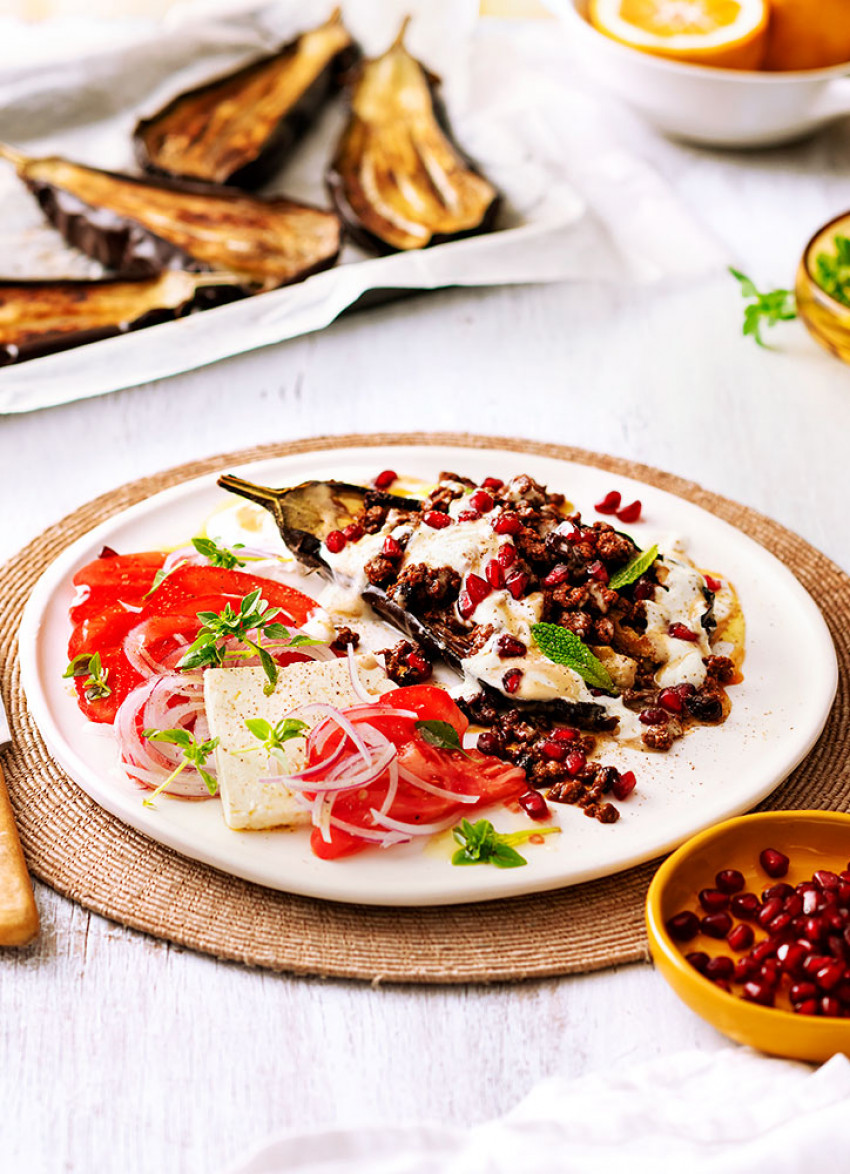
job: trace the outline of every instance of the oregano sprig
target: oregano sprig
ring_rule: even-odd
[[[304,736],[309,727],[306,722],[293,718],[285,718],[274,725],[262,718],[245,719],[245,725],[259,742],[259,746],[246,748],[246,753],[264,749],[270,757],[275,758],[288,771],[289,765],[284,746],[287,741]]]
[[[773,327],[779,322],[792,320],[797,317],[796,299],[793,290],[779,289],[767,292],[760,292],[750,278],[731,266],[729,272],[740,282],[742,296],[748,301],[744,314],[742,333],[746,336],[752,336],[757,344],[762,347],[767,347],[761,333],[763,327]]]
[[[460,846],[452,856],[452,865],[491,864],[499,868],[512,868],[526,865],[527,861],[513,846],[523,844],[538,835],[560,834],[561,828],[556,826],[538,827],[507,834],[497,833],[491,822],[480,818],[474,825],[464,818],[452,831],[454,839]]]
[[[144,805],[150,807],[154,806],[154,801],[187,766],[192,766],[202,778],[210,794],[215,795],[218,789],[217,779],[205,769],[206,760],[219,744],[218,737],[199,743],[191,732],[180,728],[174,729],[158,730],[154,728],[143,729],[143,736],[151,741],[160,741],[178,746],[182,749],[183,760],[167,778],[144,801]]]
[[[110,695],[113,689],[107,684],[110,670],[103,668],[100,653],[91,654],[85,653],[79,654],[70,661],[63,675],[63,679],[85,677],[83,684],[85,696],[88,701],[93,701],[104,698]]]

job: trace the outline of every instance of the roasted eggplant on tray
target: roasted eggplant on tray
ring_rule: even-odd
[[[244,295],[244,289],[217,275],[170,270],[152,278],[87,280],[81,279],[0,280],[0,366],[22,361],[180,317],[194,309],[207,308]]]
[[[350,91],[350,117],[325,179],[334,202],[352,236],[365,247],[383,253],[415,249],[490,230],[497,212],[498,193],[488,180],[478,173],[451,139],[448,125],[436,94],[436,81],[403,45],[407,20],[395,42],[382,57],[363,62]]]
[[[337,10],[325,24],[302,35],[272,55],[258,59],[239,70],[179,95],[154,115],[138,123],[133,134],[137,161],[145,170],[157,174],[226,184],[249,190],[259,186],[271,176],[313,122],[324,103],[339,86],[341,74],[357,59],[353,42]]]
[[[334,264],[340,249],[341,225],[336,214],[283,198],[264,200],[235,190],[182,180],[146,180],[80,165],[59,157],[30,158],[2,145],[0,155],[14,163],[18,175],[34,195],[49,221],[61,232],[66,241],[121,275],[154,275],[165,267],[222,272],[238,276],[247,286],[268,289],[298,281]]]

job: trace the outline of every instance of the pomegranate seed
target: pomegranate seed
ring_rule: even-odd
[[[711,889],[705,888],[698,895],[699,902],[704,910],[709,913],[720,912],[727,909],[729,905],[729,899],[728,895],[716,889]]]
[[[749,958],[742,958],[736,962],[733,974],[733,978],[736,983],[743,983],[754,977],[757,971],[757,965]]]
[[[528,650],[526,645],[521,641],[509,635],[505,634],[498,638],[496,645],[497,656],[502,659],[507,658],[525,656]]]
[[[543,580],[544,586],[557,586],[567,581],[570,576],[570,569],[564,564],[558,564],[547,574]]]
[[[496,491],[504,487],[504,481],[501,479],[493,477],[488,477],[483,480],[482,484],[484,488]]]
[[[762,928],[766,928],[770,922],[782,912],[783,904],[782,900],[777,897],[768,900],[762,907],[757,916],[758,923]]]
[[[347,543],[347,537],[339,530],[331,530],[326,537],[325,543],[328,550],[332,553],[338,553],[343,550]]]
[[[708,936],[717,939],[726,938],[733,925],[732,919],[727,912],[718,912],[716,913],[708,914],[702,918],[701,923],[702,932]]]
[[[779,965],[775,957],[765,961],[762,966],[760,972],[760,976],[763,984],[774,990],[778,985],[780,977]]]
[[[775,955],[777,948],[777,944],[769,938],[758,943],[752,950],[750,956],[754,962],[760,965],[768,958]]]
[[[403,554],[403,549],[396,539],[390,535],[385,538],[382,549],[383,555],[390,559],[394,559],[401,558]]]
[[[483,754],[492,756],[498,754],[502,747],[498,735],[490,731],[484,731],[478,736],[477,745],[477,749]]]
[[[568,772],[571,776],[577,775],[586,765],[586,756],[583,751],[576,750],[569,753],[565,761],[565,765]]]
[[[684,683],[675,687],[675,691],[685,700],[695,695],[696,691],[696,687],[692,684],[688,683]]]
[[[818,1003],[814,998],[810,998],[799,1003],[794,1006],[795,1013],[805,1015],[816,1015],[818,1011]]]
[[[683,706],[683,700],[676,690],[672,688],[665,688],[660,693],[658,699],[659,705],[670,712],[675,713],[681,713]]]
[[[520,599],[524,594],[528,586],[529,580],[528,575],[523,572],[514,572],[506,578],[506,587],[514,599]]]
[[[490,512],[494,507],[495,503],[492,495],[482,488],[472,493],[469,499],[470,506],[480,514],[484,514]]]
[[[715,881],[716,887],[723,892],[731,894],[738,893],[744,888],[745,880],[741,872],[734,869],[722,870],[716,874]]]
[[[382,490],[387,488],[397,480],[397,473],[393,470],[387,469],[378,474],[374,479],[373,483],[376,488]]]
[[[707,574],[703,577],[710,592],[715,593],[720,590],[722,586],[722,582],[710,575]]]
[[[440,530],[447,527],[452,524],[452,520],[449,514],[435,510],[429,510],[424,513],[422,517],[423,522],[431,528]]]
[[[690,642],[697,642],[700,637],[685,625],[680,623],[674,623],[668,626],[668,635],[673,638]]]
[[[837,891],[841,903],[846,909],[850,904],[850,882],[842,880]]]
[[[463,591],[459,595],[457,603],[457,608],[459,613],[463,619],[468,619],[474,611],[476,606],[467,592]]]
[[[517,557],[517,550],[515,546],[511,544],[505,544],[499,547],[496,557],[500,565],[506,570],[510,568],[516,561]]]
[[[520,685],[523,675],[522,670],[516,669],[512,669],[505,673],[502,679],[503,687],[507,693],[512,694],[516,693]]]
[[[614,490],[607,493],[605,497],[595,505],[595,509],[598,513],[605,514],[615,514],[621,503],[621,495],[619,491]]]
[[[636,500],[630,504],[616,511],[616,515],[621,522],[628,523],[636,523],[641,517],[642,504],[640,500]]]
[[[744,924],[739,924],[732,929],[727,936],[727,940],[730,948],[739,953],[749,949],[753,945],[754,937],[754,932],[751,926]]]
[[[622,772],[612,785],[612,792],[615,798],[621,801],[625,800],[628,796],[635,789],[636,783],[636,777],[633,771]]]
[[[705,953],[700,951],[695,951],[685,955],[685,960],[700,973],[704,973],[707,966],[710,960],[709,956]],[[668,921],[668,929],[670,923]]]
[[[824,1016],[831,1017],[837,1017],[841,1015],[841,1006],[838,1000],[832,996],[826,995],[821,999],[820,1004],[821,1012]]]
[[[543,742],[540,747],[541,751],[545,757],[551,760],[562,762],[566,759],[568,752],[567,745],[561,742],[550,739]]]
[[[636,601],[653,599],[655,592],[655,585],[645,580],[638,580],[635,585],[633,594]]]
[[[666,710],[657,707],[653,707],[642,711],[639,715],[639,721],[643,724],[649,726],[665,724],[669,721],[669,715]]]
[[[559,728],[554,731],[552,736],[556,741],[570,742],[578,740],[579,735],[577,730],[570,728]]]
[[[590,564],[587,570],[589,578],[607,585],[609,579],[609,573],[604,564],[597,560]]]
[[[475,606],[484,599],[491,593],[492,589],[489,583],[483,578],[474,574],[469,574],[466,579],[465,586],[466,591]]]
[[[827,956],[816,954],[810,954],[805,960],[802,965],[803,971],[810,977],[814,978],[819,970],[832,960]]]
[[[782,912],[771,920],[767,927],[770,934],[776,936],[782,934],[790,926],[792,919],[789,914]]]
[[[789,990],[789,997],[792,1003],[798,1003],[808,999],[816,998],[818,992],[816,987],[813,983],[804,981],[792,984]]]
[[[780,878],[787,874],[789,866],[789,858],[781,852],[771,848],[766,848],[760,853],[759,860],[762,869],[770,876],[774,878]]]
[[[785,882],[781,882],[765,889],[762,893],[762,900],[766,901],[772,898],[777,897],[784,900],[795,894],[793,887]]]
[[[409,667],[419,673],[426,674],[430,674],[430,667],[427,661],[422,656],[415,652],[411,652],[406,658],[406,662]]]
[[[520,532],[522,528],[522,522],[516,514],[510,513],[504,513],[499,515],[493,520],[492,525],[494,532],[501,535],[507,534],[514,535]]]
[[[457,518],[457,522],[466,522],[477,521],[480,516],[476,511],[470,509],[459,511]]]
[[[774,993],[770,988],[762,983],[751,981],[745,984],[743,990],[743,999],[760,1005],[769,1006],[774,1006]]]
[[[695,913],[688,911],[682,911],[666,921],[666,929],[672,939],[684,942],[692,939],[699,933],[699,921]]]
[[[731,978],[734,972],[734,963],[732,959],[727,956],[720,955],[710,959],[703,973],[708,977],[712,979],[722,979],[727,980]]]
[[[518,800],[519,804],[530,818],[536,820],[546,819],[550,813],[549,808],[544,798],[536,791],[531,790],[521,795]]]
[[[813,876],[815,883],[822,889],[838,889],[840,883],[840,879],[835,873],[828,870],[817,870]]]
[[[492,559],[486,564],[485,573],[488,583],[495,589],[500,589],[505,587],[505,571],[498,561]]]
[[[363,526],[359,523],[353,522],[343,528],[342,533],[348,541],[355,542],[362,538],[365,532]]]
[[[803,913],[807,916],[814,914],[818,909],[820,905],[820,900],[817,892],[812,890],[808,890],[802,894],[803,909]]]
[[[760,908],[760,902],[755,894],[747,892],[734,895],[731,899],[730,904],[730,909],[737,917],[745,920],[749,920],[754,918]]]
[[[783,970],[789,973],[793,973],[801,969],[807,955],[806,949],[798,943],[784,943],[777,948],[777,958]]]
[[[826,991],[830,991],[835,987],[844,979],[845,973],[845,968],[842,962],[837,960],[832,960],[816,971],[814,976],[815,981],[820,988]]]
[[[731,994],[731,987],[729,981],[725,979],[719,978],[713,980],[716,987],[726,992]]]

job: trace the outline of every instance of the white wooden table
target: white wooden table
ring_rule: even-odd
[[[720,277],[692,287],[636,289],[586,285],[440,293],[347,319],[323,333],[168,381],[29,416],[0,418],[0,556],[5,558],[64,512],[126,480],[225,449],[323,432],[466,429],[564,442],[635,458],[680,474],[777,517],[850,570],[849,370],[820,352],[798,327],[784,329],[782,353],[763,352],[739,336],[740,301],[730,278]],[[0,1168],[16,1174],[175,1171],[212,1174],[274,1130],[339,1122],[437,1118],[469,1123],[505,1111],[545,1074],[573,1076],[682,1049],[731,1046],[677,1002],[650,966],[510,987],[376,989],[342,982],[294,979],[215,962],[111,925],[38,886],[44,929],[39,944],[24,952],[0,951]],[[807,234],[850,203],[850,126],[837,127],[813,143],[747,158],[701,152],[659,141],[626,114],[603,103],[621,141],[653,161],[758,280],[788,282]]]

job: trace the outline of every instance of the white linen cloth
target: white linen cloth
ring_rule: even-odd
[[[560,26],[551,21],[518,25],[476,21],[477,0],[345,0],[344,17],[368,54],[378,53],[390,43],[404,12],[413,13],[408,46],[442,76],[444,96],[458,140],[505,195],[502,231],[417,252],[371,259],[349,244],[336,267],[299,284],[156,327],[0,369],[0,413],[19,412],[70,401],[168,376],[244,351],[324,328],[369,289],[410,289],[558,281],[638,283],[697,278],[722,268],[726,255],[652,169],[601,129],[595,99],[574,80]],[[34,155],[56,153],[101,167],[132,168],[131,130],[139,116],[155,111],[174,94],[271,49],[327,16],[331,0],[287,0],[211,6],[176,9],[165,22],[117,22],[109,40],[101,23],[62,21],[62,36],[41,35],[0,17],[0,139]],[[48,225],[8,164],[0,162],[0,276],[86,276],[101,272],[91,261],[65,246]],[[326,206],[322,172],[345,119],[339,100],[325,115],[272,186],[274,190]]]
[[[840,1054],[818,1069],[757,1054],[746,1049],[727,1048],[711,1053],[691,1051],[662,1057],[633,1069],[604,1072],[570,1081],[554,1077],[538,1084],[516,1107],[500,1118],[465,1130],[433,1124],[352,1127],[283,1135],[227,1169],[225,1174],[612,1174],[613,1170],[631,1174],[793,1174],[824,1169],[840,1171],[850,1167],[850,1061]]]

